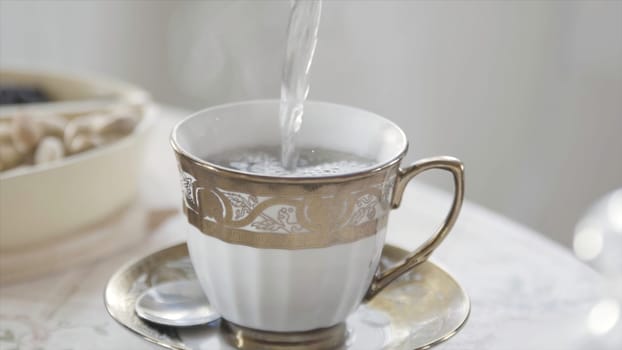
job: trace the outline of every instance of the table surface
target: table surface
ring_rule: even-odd
[[[589,309],[598,299],[601,282],[599,275],[574,258],[571,252],[527,228],[466,200],[455,228],[440,248],[434,253],[432,260],[446,268],[464,287],[471,298],[472,308],[470,319],[459,334],[436,348],[444,350],[542,348],[551,349],[580,349],[592,344],[583,323]],[[108,316],[103,303],[103,290],[108,279],[124,262],[182,241],[180,226],[184,225],[183,218],[178,214],[170,218],[140,241],[105,258],[27,281],[0,286],[0,349],[151,349],[155,347],[127,331]],[[168,143],[170,128],[186,112],[171,108],[162,108],[147,151],[144,177],[141,184],[140,205],[151,211],[177,208],[180,202],[176,164]],[[389,225],[388,242],[411,249],[417,246],[440,223],[450,203],[450,194],[414,181],[406,192],[402,207],[392,214]]]

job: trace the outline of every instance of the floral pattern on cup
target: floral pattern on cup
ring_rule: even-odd
[[[187,211],[199,214],[201,221],[193,224],[209,235],[218,235],[211,232],[228,232],[234,234],[248,233],[261,234],[295,235],[306,234],[327,236],[344,234],[351,240],[366,237],[376,232],[378,228],[386,223],[386,217],[390,209],[390,203],[395,176],[376,178],[374,183],[367,183],[350,191],[339,191],[332,193],[277,193],[272,195],[253,193],[213,186],[209,183],[199,181],[187,172],[181,171],[182,193]],[[332,238],[323,237],[324,242]]]

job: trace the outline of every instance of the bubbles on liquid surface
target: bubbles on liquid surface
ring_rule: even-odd
[[[301,177],[315,177],[330,176],[355,172],[370,167],[375,163],[372,160],[344,152],[322,149],[300,149],[298,158],[296,168],[290,170],[285,168],[282,163],[279,151],[279,147],[275,147],[267,148],[249,149],[231,151],[207,158],[210,161],[222,166],[233,169],[250,173],[274,176]]]

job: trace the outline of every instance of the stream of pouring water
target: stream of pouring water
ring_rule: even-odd
[[[284,168],[292,170],[296,165],[298,156],[295,143],[296,135],[301,126],[304,109],[304,102],[307,97],[309,89],[309,73],[316,45],[322,4],[322,0],[294,0],[289,22],[281,89],[281,99],[279,115],[281,131],[281,160]]]

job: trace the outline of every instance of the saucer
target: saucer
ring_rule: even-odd
[[[452,276],[432,262],[428,261],[417,266],[414,270],[398,279],[377,295],[372,301],[362,305],[346,322],[348,337],[343,348],[350,350],[402,349],[406,350],[426,349],[449,339],[459,331],[469,317],[470,301],[465,291]],[[137,297],[145,290],[154,285],[176,280],[196,279],[189,257],[186,244],[180,244],[159,251],[124,266],[111,277],[105,289],[105,305],[110,315],[123,326],[147,340],[168,349],[235,349],[228,341],[220,321],[201,326],[182,328],[165,327],[144,321],[136,316],[134,309]],[[409,252],[395,246],[384,245],[381,264],[388,267],[403,259]]]

